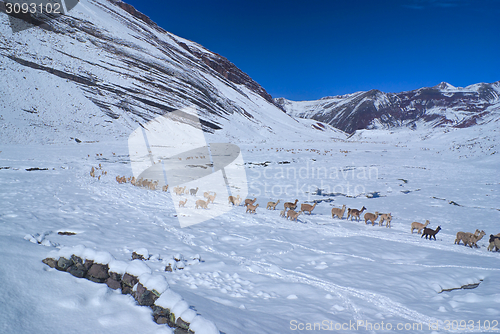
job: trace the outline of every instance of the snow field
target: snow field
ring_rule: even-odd
[[[79,245],[113,254],[118,261],[129,260],[132,251],[145,247],[150,254],[159,254],[147,262],[153,274],[163,271],[170,255],[199,254],[204,261],[164,274],[169,285],[202,315],[214,322],[221,331],[228,333],[291,333],[290,321],[343,323],[358,320],[398,323],[415,322],[444,324],[446,320],[494,321],[499,315],[497,284],[500,278],[499,253],[486,252],[487,236],[497,233],[498,207],[497,156],[475,152],[476,159],[458,158],[455,152],[447,150],[450,142],[436,135],[437,141],[395,137],[380,131],[371,133],[371,138],[346,142],[301,142],[240,144],[247,167],[250,197],[261,204],[255,214],[246,214],[243,206],[233,208],[229,213],[195,226],[180,228],[175,215],[176,195],[116,183],[115,175],[130,175],[125,146],[104,143],[63,146],[2,147],[0,165],[12,168],[0,170],[3,206],[0,218],[5,223],[1,235],[9,241],[11,252],[24,246],[34,262],[39,261],[56,245],[71,247]],[[366,207],[368,212],[393,213],[392,228],[343,219],[331,219],[331,208],[343,206],[354,208]],[[296,198],[302,203],[322,200],[311,214],[302,214],[295,223],[278,216],[283,204]],[[477,249],[453,245],[457,231],[473,231],[477,228],[486,232]],[[412,221],[423,222],[430,220],[432,228],[442,227],[435,241],[421,239],[419,235],[409,233]],[[312,167],[339,170],[337,178],[312,177]],[[37,233],[44,234],[49,247],[38,247],[22,238]],[[99,181],[88,176],[91,167],[101,163],[108,174]],[[280,177],[278,167],[295,168],[297,177]],[[46,298],[66,300],[50,289],[43,289]],[[363,168],[376,167],[378,174],[362,178]],[[280,203],[275,211],[265,209],[267,202],[279,199]],[[47,310],[58,315],[71,313],[53,305]],[[43,231],[78,231],[73,237]],[[282,184],[294,186],[280,195],[275,191]],[[475,289],[442,291],[479,283]],[[311,185],[321,186],[321,180],[325,189],[320,196]],[[216,205],[227,205],[227,198],[215,198]],[[32,167],[48,167],[47,171],[24,171]],[[352,190],[357,184],[365,188],[361,194]],[[54,321],[49,321],[51,330],[61,327]],[[103,157],[96,157],[95,152],[103,152]],[[17,290],[21,283],[11,282]],[[484,332],[484,328],[476,329],[471,332]],[[96,293],[88,290],[89,299]],[[9,320],[9,326],[18,326]]]

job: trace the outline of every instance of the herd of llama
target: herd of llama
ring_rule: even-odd
[[[393,217],[391,213],[383,213],[376,211],[373,213],[369,212],[363,213],[367,209],[364,205],[361,209],[349,208],[344,205],[340,208],[331,208],[331,217],[342,220],[345,214],[347,219],[361,221],[363,216],[365,224],[384,226],[390,228]],[[185,186],[183,187],[177,186],[173,188],[173,193],[177,196],[181,197],[186,195],[193,197],[194,208],[209,210],[209,205],[215,203],[217,193],[206,190],[203,194],[203,199],[197,199],[198,187],[189,189]],[[293,201],[283,203],[283,210],[280,211],[280,216],[292,221],[298,221],[300,215],[307,213],[311,216],[318,203],[311,204],[305,203],[300,204],[300,210],[297,212],[298,202],[298,198]],[[483,238],[486,233],[477,229],[474,233],[458,231],[456,235],[455,244],[460,244],[461,241],[465,246],[478,248],[477,242]],[[415,229],[422,238],[432,240],[436,240],[436,235],[441,229],[441,225],[434,229],[427,227],[430,223],[428,219],[425,223],[412,222],[410,228],[412,235]],[[116,181],[121,184],[125,183],[151,190],[156,190],[158,186],[158,181],[142,179],[136,179],[133,177],[117,176]],[[243,200],[239,195],[228,197],[228,204],[239,207],[242,203],[246,209],[246,213],[256,214],[260,203],[256,203],[258,198]],[[487,249],[490,251],[496,251],[500,250],[500,233],[495,235],[491,234],[489,240],[489,245]],[[281,199],[267,202],[266,209],[275,211]],[[181,198],[178,203],[179,208],[186,208],[187,203],[191,201],[187,196],[185,198]],[[103,168],[99,165],[98,169],[93,167],[90,173],[91,177],[96,177],[96,171]],[[169,186],[164,184],[161,191],[168,192]],[[101,175],[107,174],[102,170]]]

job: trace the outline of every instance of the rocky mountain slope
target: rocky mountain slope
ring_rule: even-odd
[[[348,133],[361,129],[388,128],[403,126],[408,126],[414,128],[419,124],[425,124],[433,127],[450,126],[460,128],[467,127],[487,121],[491,117],[498,118],[500,111],[500,81],[493,83],[481,83],[468,86],[464,88],[457,88],[443,82],[436,86],[421,88],[416,90],[398,93],[386,93],[376,90],[331,97],[327,97],[314,101],[304,101],[296,102],[281,98],[274,99],[287,113],[295,117],[314,119],[331,125]]]
[[[225,58],[206,49],[195,43],[164,31],[148,18],[126,3],[109,0],[82,0],[67,14],[30,29],[12,29],[11,22],[24,24],[23,20],[5,15],[5,8],[0,1],[0,57],[0,71],[3,79],[0,85],[0,142],[62,142],[77,138],[83,141],[94,141],[127,136],[140,125],[170,111],[194,105],[201,117],[201,122],[207,133],[216,133],[232,140],[249,138],[256,139],[272,137],[277,126],[293,135],[318,136],[345,135],[333,128],[310,121],[297,121],[277,107],[269,94],[257,83]]]
[[[497,119],[500,108],[500,82],[488,84],[484,83],[458,88],[445,83],[433,87],[398,93],[385,93],[375,90],[325,98],[315,101],[296,102],[280,98],[274,99],[257,83],[225,58],[193,42],[174,35],[160,28],[146,16],[125,3],[113,0],[82,0],[67,14],[30,29],[12,29],[12,23],[26,24],[21,18],[12,18],[5,14],[6,7],[0,1],[0,57],[0,71],[3,79],[0,84],[0,142],[24,143],[29,142],[55,143],[72,140],[95,141],[127,137],[136,128],[162,114],[188,106],[195,106],[200,116],[205,132],[230,141],[261,141],[273,138],[322,139],[343,138],[359,129],[388,128],[407,126],[414,128],[419,125],[465,127],[486,122],[492,117]]]

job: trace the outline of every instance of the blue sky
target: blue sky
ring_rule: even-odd
[[[125,0],[169,32],[191,40],[227,58],[261,85],[274,97],[284,97],[294,100],[310,100],[364,90],[377,89],[386,92],[397,92],[435,85],[445,80],[455,86],[465,86],[480,82],[494,82],[500,80],[500,0],[424,0],[364,1],[355,0],[325,1],[261,1],[215,0],[163,1]]]

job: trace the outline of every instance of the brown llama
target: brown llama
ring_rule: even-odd
[[[412,222],[411,227],[411,232],[413,235],[413,230],[417,229],[418,234],[421,234],[423,229],[429,224],[429,220],[426,220],[426,223],[424,224],[417,222]]]
[[[143,179],[142,177],[138,179],[137,179],[134,184],[136,186],[140,187],[142,183]]]
[[[464,244],[464,246],[467,246],[472,236],[477,236],[481,233],[480,232],[477,228],[476,231],[474,233],[468,232],[463,232],[461,231],[457,232],[456,237],[454,244],[458,244],[459,245],[461,240]]]
[[[379,226],[382,226],[384,221],[386,221],[386,228],[390,228],[391,226],[392,217],[391,213],[387,214],[380,214]]]
[[[279,204],[280,200],[276,201],[278,202],[273,202],[271,201],[267,203],[267,209],[270,210],[270,209],[275,210],[276,206]]]
[[[358,221],[360,220],[360,216],[363,211],[367,209],[363,206],[361,210],[353,209],[348,208],[348,214],[346,220],[350,217],[352,222],[353,216]]]
[[[204,201],[200,199],[201,200],[197,200],[195,204],[195,208],[198,209],[200,207],[206,209],[208,209],[207,204],[208,206],[208,202]]]
[[[291,203],[293,202],[288,202],[284,203],[284,207],[285,211],[287,209],[295,210],[295,209],[297,206],[298,199],[296,199],[295,202]]]
[[[213,204],[216,197],[216,195],[215,191],[213,195],[209,195],[207,198],[207,202],[209,203],[212,202]]]
[[[159,181],[157,180],[152,182],[151,181],[148,185],[148,188],[151,190],[156,190],[156,186],[157,186]]]
[[[181,201],[183,200],[179,201],[179,208],[184,207],[185,207],[185,203],[186,204],[188,199],[187,198],[183,201]]]
[[[477,236],[475,235],[471,236],[469,242],[468,242],[470,247],[472,248],[473,244],[476,248],[478,248],[477,243],[480,239],[481,240],[486,233],[485,233],[483,229]]]
[[[305,203],[301,204],[301,211],[304,212],[309,212],[310,215],[316,206],[317,205],[317,201],[314,205],[306,204]]]
[[[341,209],[339,208],[332,208],[331,212],[332,214],[332,218],[336,217],[335,216],[335,214],[338,218],[342,219],[345,211],[346,209],[346,205],[343,205]]]
[[[254,200],[249,199],[245,199],[245,206],[249,205],[249,204],[253,205],[256,201],[256,198],[254,198]]]
[[[287,215],[287,219],[290,219],[291,221],[295,220],[296,221],[298,220],[298,216],[304,212],[302,211],[296,212],[293,210],[288,210]]]
[[[364,215],[365,223],[366,225],[368,221],[370,221],[372,222],[372,226],[374,226],[375,221],[379,216],[379,212],[375,212],[375,214],[371,213],[367,213]]]
[[[255,205],[255,206],[251,204],[248,204],[247,207],[246,211],[248,214],[248,212],[252,213],[256,213],[256,209],[259,205],[260,204]]]

